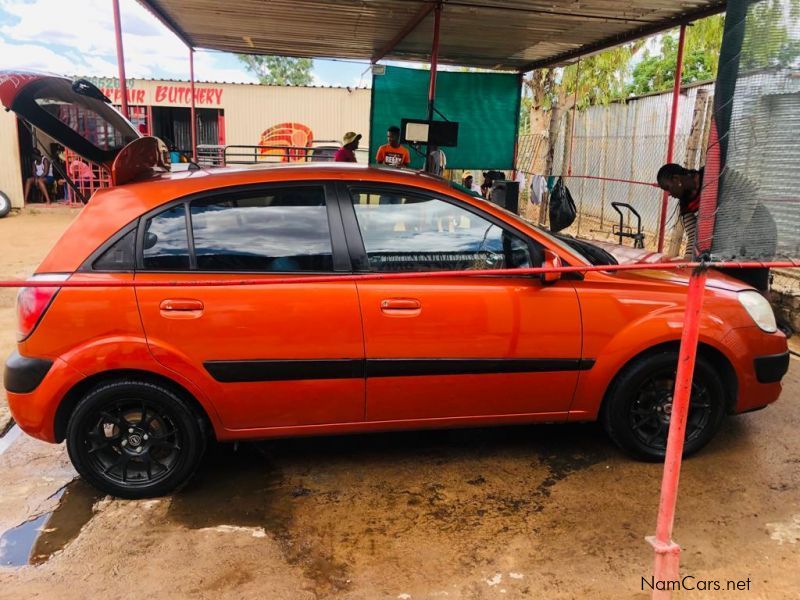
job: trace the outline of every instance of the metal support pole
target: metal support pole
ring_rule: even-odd
[[[129,116],[125,67],[122,38],[119,0],[112,0],[116,43],[117,60],[118,64],[119,86],[121,101],[122,113],[128,120]]]
[[[666,162],[671,163],[673,159],[680,93],[682,81],[682,73],[686,28],[686,24],[682,24],[680,28],[677,56],[676,69],[674,79],[672,106],[670,117],[668,144]],[[658,253],[663,252],[664,245],[666,224],[668,205],[668,195],[666,191],[662,195],[661,215],[659,227],[658,242]]]
[[[194,49],[189,47],[190,79],[190,86],[191,98],[190,109],[191,129],[192,160],[196,163],[197,161],[197,147],[196,124],[195,95],[194,61],[193,59],[194,53]]]
[[[670,422],[662,481],[656,531],[656,535],[647,537],[647,541],[653,546],[655,553],[654,569],[653,573],[655,582],[664,581],[674,581],[680,579],[679,572],[680,546],[672,540],[672,535],[687,419],[690,405],[693,375],[698,345],[700,322],[707,276],[707,270],[702,266],[694,270],[689,282],[673,399],[671,407]],[[652,596],[653,600],[666,600],[671,598],[671,591],[667,591],[655,589]],[[663,586],[670,590],[670,586]]]
[[[428,122],[433,120],[435,105],[436,85],[440,39],[440,26],[442,7],[441,1],[436,4],[434,12],[434,26],[430,68],[428,103]],[[426,158],[424,170],[428,169],[430,158],[430,142],[426,147]]]
[[[572,176],[572,154],[574,138],[576,117],[576,112],[578,96],[578,90],[580,74],[581,62],[579,58],[576,67],[576,78],[572,112],[572,118],[570,135],[569,146],[569,158],[567,168],[567,175]],[[563,172],[563,165],[562,170]]]

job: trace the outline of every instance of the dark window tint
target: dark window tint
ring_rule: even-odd
[[[132,271],[134,267],[135,243],[135,239],[136,229],[133,229],[117,241],[100,256],[94,263],[92,269],[100,271]]]
[[[78,93],[73,88],[71,82],[58,79],[41,82],[32,96],[38,106],[96,147],[102,150],[116,151],[138,138],[128,121],[107,103],[97,98]]]
[[[198,269],[220,271],[294,272],[303,271],[332,271],[332,249],[323,187],[297,187],[277,189],[218,199],[194,201],[191,205],[192,227]]]
[[[528,243],[482,217],[448,202],[432,198],[391,192],[382,193],[354,192],[353,197],[356,214],[371,268],[375,271],[422,271],[521,268],[534,266]]]
[[[187,270],[190,266],[185,211],[184,205],[180,204],[169,209],[148,220],[145,229],[143,243],[144,267],[148,269],[169,270]]]

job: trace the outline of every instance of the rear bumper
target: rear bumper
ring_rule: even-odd
[[[56,442],[54,431],[55,414],[61,400],[74,385],[83,379],[83,375],[60,359],[51,360],[22,357],[16,351],[6,363],[5,378],[9,408],[13,417],[20,428],[29,435],[48,442]],[[48,363],[46,371],[43,363]],[[31,391],[14,391],[27,389]],[[41,361],[40,363],[29,361]]]
[[[49,371],[54,361],[38,358],[30,358],[21,355],[15,350],[8,358],[5,364],[4,377],[4,387],[8,392],[20,394],[26,394],[35,391]]]
[[[781,382],[782,377],[788,372],[790,356],[788,351],[785,352],[778,354],[756,357],[754,360],[754,365],[757,381],[762,384]]]

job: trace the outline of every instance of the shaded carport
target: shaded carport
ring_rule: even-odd
[[[452,0],[243,0],[223,5],[212,0],[138,0],[187,45],[190,51],[190,71],[193,71],[193,50],[198,48],[240,53],[342,59],[419,61],[431,64],[428,101],[431,120],[436,92],[436,75],[438,63],[516,72],[521,75],[533,69],[566,65],[583,57],[620,44],[681,25],[681,29],[669,137],[674,138],[685,26],[692,21],[726,10],[725,0],[671,2],[667,0]],[[656,550],[656,578],[670,579],[677,575],[679,548],[671,539],[682,447],[668,446],[657,532],[650,540]],[[705,279],[705,273],[692,277],[680,361],[675,403],[688,404]],[[126,98],[122,47],[117,26],[122,98]],[[663,247],[666,206],[666,194],[662,203],[659,250]],[[195,147],[194,101],[192,97],[192,140]],[[673,435],[671,426],[670,438],[683,439],[682,430]],[[666,161],[672,161],[672,138]]]
[[[138,0],[190,48],[189,71],[193,86],[193,49],[207,49],[239,53],[379,61],[392,60],[426,62],[432,64],[428,100],[428,120],[434,119],[437,63],[482,68],[522,73],[539,68],[566,65],[590,54],[726,10],[724,0],[696,0],[676,2],[665,0],[554,0],[244,0],[234,3],[220,3],[209,0]],[[658,250],[663,251],[667,213],[667,194],[662,197]],[[680,76],[675,79],[670,141],[674,141],[674,130],[680,86]],[[192,148],[196,160],[195,120],[192,116]],[[124,62],[120,61],[120,80],[124,89]],[[673,146],[671,142],[664,162],[671,162]],[[120,58],[123,48],[118,44]]]

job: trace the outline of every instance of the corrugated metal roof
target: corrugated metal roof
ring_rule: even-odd
[[[577,57],[669,28],[725,9],[725,0],[443,0],[440,57],[441,63],[517,71],[568,62]],[[138,0],[190,46],[231,52],[308,57],[366,59],[376,56],[418,13],[438,0],[234,0],[222,3],[215,0]],[[428,14],[385,58],[397,60],[427,61],[430,55],[433,23],[433,14]]]
[[[370,89],[369,85],[355,85],[351,86],[318,84],[300,85],[286,84],[288,85],[264,84],[257,82],[242,82],[218,80],[213,80],[195,79],[195,85],[209,84],[266,87],[287,88],[340,89],[352,90],[361,89]],[[173,83],[190,84],[189,79],[160,78],[144,77],[127,77],[125,81],[134,82],[154,82]],[[96,86],[98,80],[105,80],[118,84],[118,76],[96,75],[92,75],[88,77]],[[76,79],[80,77],[87,77],[86,75],[71,74],[66,76],[72,79]]]

